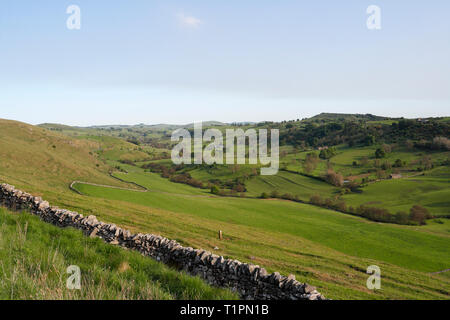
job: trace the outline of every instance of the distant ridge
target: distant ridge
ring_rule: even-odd
[[[388,117],[378,116],[370,114],[360,114],[328,113],[322,113],[320,114],[315,116],[309,119],[316,120],[343,120],[356,121],[360,120],[371,121],[379,121],[392,119]]]
[[[149,125],[145,124],[127,125],[97,125],[82,127],[84,126],[72,126],[60,124],[48,123],[44,123],[37,126],[49,129],[51,128],[56,129],[68,129],[72,128],[91,129],[107,129],[111,128],[118,129],[118,128],[125,129],[130,129],[137,128],[141,129],[158,130],[173,130],[181,128],[185,128],[189,129],[194,127],[194,123],[187,124],[183,125],[167,124],[157,124]],[[226,126],[227,124],[222,122],[216,121],[202,121],[203,127],[214,126]]]

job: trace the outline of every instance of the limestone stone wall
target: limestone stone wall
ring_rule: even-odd
[[[95,216],[85,217],[81,214],[51,206],[47,201],[16,189],[12,186],[7,184],[0,184],[0,204],[12,210],[26,210],[40,217],[42,220],[60,227],[71,227],[82,230],[88,236],[101,238],[108,243],[139,251],[143,254],[193,275],[197,275],[204,279],[211,285],[228,288],[237,291],[243,299],[269,300],[321,300],[325,298],[312,286],[298,282],[293,275],[286,277],[276,272],[269,274],[265,269],[253,264],[242,263],[236,260],[227,259],[204,250],[184,247],[175,241],[157,235],[147,234],[134,234],[115,225],[98,221]]]

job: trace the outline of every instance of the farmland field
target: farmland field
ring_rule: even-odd
[[[394,212],[402,211],[407,212],[410,208],[412,203],[417,202],[422,204],[428,208],[435,216],[445,215],[449,215],[450,199],[450,190],[447,185],[450,180],[450,171],[449,167],[444,167],[435,169],[425,174],[397,180],[387,180],[371,184],[365,188],[363,194],[357,195],[346,195],[343,197],[347,202],[355,205],[370,204],[389,209]]]
[[[450,276],[449,272],[435,273],[450,268],[450,220],[441,217],[448,215],[448,166],[444,165],[449,152],[430,152],[435,167],[418,171],[423,154],[420,150],[406,151],[400,148],[389,153],[384,160],[392,162],[400,157],[409,164],[400,171],[406,176],[397,180],[374,180],[360,187],[362,192],[344,192],[345,188],[332,185],[324,179],[323,175],[330,163],[336,171],[354,175],[363,174],[371,168],[375,151],[379,146],[337,147],[337,154],[328,161],[320,158],[316,169],[309,175],[305,175],[303,165],[306,155],[314,150],[300,151],[288,146],[282,147],[281,163],[288,164],[274,176],[261,176],[254,173],[258,166],[183,166],[179,172],[173,167],[174,174],[188,174],[203,183],[204,188],[193,187],[184,183],[176,183],[160,172],[152,172],[144,166],[153,163],[171,168],[167,138],[159,133],[151,133],[163,144],[137,145],[119,137],[116,129],[113,135],[105,134],[105,130],[69,128],[53,131],[16,122],[1,121],[0,132],[5,138],[0,141],[0,179],[21,189],[43,197],[55,205],[85,214],[93,214],[103,221],[117,224],[134,232],[159,234],[178,241],[183,245],[206,249],[220,255],[263,266],[270,272],[278,271],[285,275],[294,274],[299,281],[312,284],[329,299],[448,299],[450,294]],[[414,204],[424,205],[436,218],[427,220],[426,225],[398,225],[371,221],[367,219],[308,204],[310,197],[318,194],[325,198],[336,198],[353,206],[366,205],[386,208],[394,214],[400,211],[408,212]],[[237,182],[245,184],[245,191],[231,197],[213,194],[207,183],[215,183],[224,187]],[[382,290],[373,291],[366,288],[367,268],[371,265],[378,265],[382,271]],[[291,193],[304,203],[275,199],[259,199],[261,194],[275,192],[280,194]],[[92,185],[92,183],[115,187],[141,190],[135,183],[146,188],[147,193]],[[71,191],[68,186],[74,181],[82,181],[72,186],[82,194]],[[359,165],[362,157],[369,157],[370,164]],[[218,240],[217,232],[223,230],[224,240]],[[179,298],[173,291],[168,293],[167,298]],[[140,135],[133,132],[133,138]]]
[[[328,271],[337,269],[350,274],[343,282],[335,280],[331,281],[333,289],[326,293],[334,298],[360,298],[372,295],[354,283],[357,278],[363,276],[361,261],[369,261],[384,265],[387,273],[394,279],[384,294],[394,297],[403,289],[394,283],[407,274],[426,282],[433,281],[429,273],[445,269],[450,264],[449,229],[435,230],[431,232],[427,229],[417,231],[415,227],[409,227],[390,225],[382,225],[328,210],[317,208],[312,206],[277,200],[271,200],[224,198],[203,195],[193,188],[191,192],[172,194],[166,193],[174,187],[172,183],[148,173],[118,174],[121,178],[142,184],[154,192],[142,193],[104,188],[89,185],[77,184],[75,187],[84,194],[120,203],[124,202],[157,209],[167,213],[157,216],[160,224],[167,218],[166,228],[168,236],[177,236],[170,231],[170,221],[175,216],[183,220],[196,221],[196,225],[200,226],[189,231],[191,237],[207,238],[210,247],[219,246],[221,254],[237,257],[245,261],[258,263],[295,273],[300,279],[313,283],[320,287],[328,287],[330,283],[325,284]],[[215,240],[215,232],[220,228],[230,238],[221,244]],[[308,269],[315,265],[317,269],[313,274],[304,274],[302,268]],[[358,267],[348,263],[343,265],[341,260],[359,261]],[[449,277],[443,274],[435,278],[441,277],[445,288]],[[302,265],[298,272],[294,272],[298,264]],[[350,289],[345,283],[352,287],[351,283],[357,287]],[[446,229],[450,226],[446,220]],[[126,223],[131,224],[124,216]],[[141,221],[145,224],[151,221]],[[251,229],[251,238],[248,234]]]

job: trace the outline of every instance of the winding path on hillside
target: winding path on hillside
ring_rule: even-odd
[[[82,181],[73,181],[69,186],[70,189],[75,192],[81,195],[86,195],[74,187],[75,184],[83,184],[100,187],[107,188],[117,189],[120,190],[138,192],[144,193],[149,192],[159,193],[163,194],[179,196],[186,197],[195,197],[208,198],[212,198],[215,196],[211,195],[195,195],[181,194],[161,191],[159,190],[151,190],[143,186],[130,181],[127,181],[117,177],[111,174],[111,177],[115,178],[122,182],[128,183],[132,183],[139,187],[144,189],[145,190],[141,190],[121,187],[112,186],[99,184],[86,182]]]
[[[447,269],[440,271],[431,273],[431,275],[439,274],[449,272],[450,271],[450,267],[449,269]]]
[[[93,186],[109,188],[122,190],[129,191],[140,192],[144,193],[149,191],[147,188],[143,187],[141,187],[145,189],[146,190],[142,190],[127,188],[112,186],[98,184],[81,181],[73,181],[70,185],[70,189],[71,189],[79,193],[80,193],[79,191],[74,188],[74,185],[78,183],[81,184],[91,185]]]

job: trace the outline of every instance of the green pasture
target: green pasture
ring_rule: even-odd
[[[394,213],[401,211],[408,212],[412,205],[416,204],[420,204],[428,208],[431,213],[435,215],[450,215],[450,190],[448,186],[450,178],[450,167],[440,167],[424,174],[414,177],[395,180],[387,180],[369,184],[363,189],[363,193],[359,194],[349,194],[342,197],[350,205],[365,205],[385,208]]]
[[[73,229],[62,229],[41,221],[36,217],[26,213],[13,213],[0,208],[0,299],[27,300],[41,300],[45,299],[64,300],[70,299],[97,300],[128,300],[217,299],[236,299],[235,295],[225,290],[210,287],[202,280],[171,269],[166,266],[136,252],[128,251],[105,243],[99,239],[92,239],[83,235],[81,231]],[[81,268],[81,290],[69,290],[66,286],[68,275],[66,269],[73,264]]]

